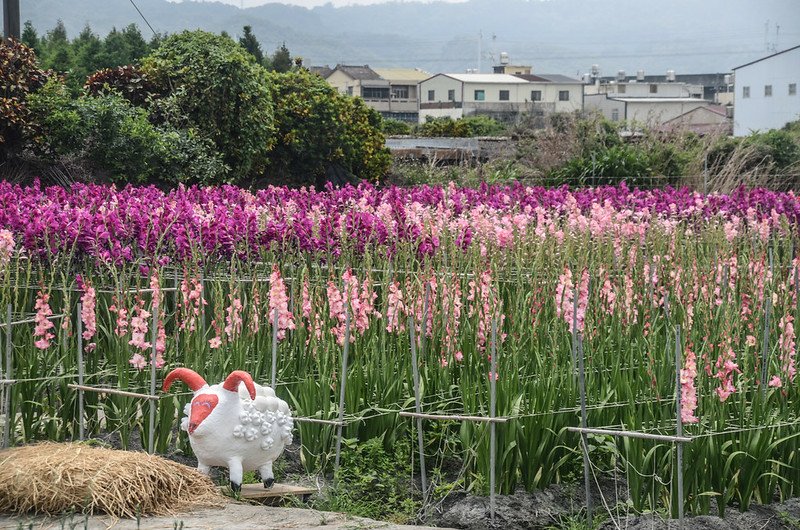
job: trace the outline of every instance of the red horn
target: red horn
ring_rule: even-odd
[[[244,383],[250,395],[251,399],[255,400],[256,394],[254,383],[250,374],[241,370],[237,370],[230,373],[230,374],[223,383],[223,388],[234,393],[238,393],[239,382]]]
[[[192,370],[187,368],[176,368],[167,375],[163,383],[163,390],[164,392],[168,391],[170,387],[175,380],[180,380],[187,384],[187,385],[192,391],[196,391],[207,384],[205,380],[198,374]]]

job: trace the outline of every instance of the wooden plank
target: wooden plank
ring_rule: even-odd
[[[307,500],[309,496],[318,492],[318,490],[314,488],[285,484],[275,484],[270,488],[265,488],[261,482],[257,484],[243,484],[240,495],[242,499],[252,500],[266,503],[280,500],[281,498],[293,496],[301,497],[303,501]],[[228,492],[230,487],[222,485],[219,489],[224,492]]]

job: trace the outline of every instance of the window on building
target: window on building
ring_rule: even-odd
[[[353,95],[353,88],[352,86],[348,86],[347,89],[347,94],[351,96]]]
[[[795,83],[790,83],[788,87],[788,95],[793,96],[797,94],[797,84]]]
[[[611,110],[611,121],[615,121],[613,122],[619,121],[619,109],[615,108]]]
[[[625,84],[618,84],[617,87],[617,93],[623,94],[626,93],[626,88],[627,88]]]
[[[398,86],[392,87],[392,97],[395,99],[409,99],[409,86]]]
[[[658,93],[658,85],[656,84],[650,84],[649,87],[649,91],[651,94],[655,94]]]
[[[475,90],[474,93],[474,100],[477,101],[484,101],[485,99],[485,91],[483,90]]]
[[[389,87],[362,87],[362,99],[389,99]]]
[[[434,101],[435,99],[435,90],[428,90],[428,92],[427,96],[428,101]]]
[[[560,91],[559,92],[559,101],[569,101],[569,95],[570,95],[568,90],[562,90]]]
[[[764,96],[767,97],[771,97],[772,95],[772,85],[765,85],[764,88]]]
[[[499,100],[502,101],[509,101],[510,99],[510,94],[509,90],[500,90],[499,93]]]
[[[531,93],[531,101],[536,102],[541,101],[542,99],[542,91],[540,90],[532,90]]]
[[[450,89],[449,91],[448,89],[448,101],[455,101],[455,91],[454,89]]]
[[[742,89],[742,98],[750,98],[750,87],[748,86],[743,86]]]

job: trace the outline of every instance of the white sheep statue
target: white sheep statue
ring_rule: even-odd
[[[293,420],[287,403],[276,396],[272,388],[256,384],[248,372],[233,370],[223,383],[209,386],[199,374],[187,368],[177,368],[169,373],[163,382],[163,390],[167,392],[175,380],[183,381],[195,394],[184,410],[185,416],[180,427],[188,433],[191,446],[198,460],[198,470],[207,475],[212,466],[228,467],[231,489],[235,492],[240,492],[244,471],[259,470],[265,488],[270,488],[274,483],[272,464],[292,441]]]

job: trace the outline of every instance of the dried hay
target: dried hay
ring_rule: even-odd
[[[171,515],[194,506],[220,506],[224,501],[208,477],[189,467],[146,453],[107,449],[76,443],[44,443],[0,451],[0,513],[39,513],[51,515],[79,512],[84,513],[105,513],[115,517],[135,517],[139,515]]]

